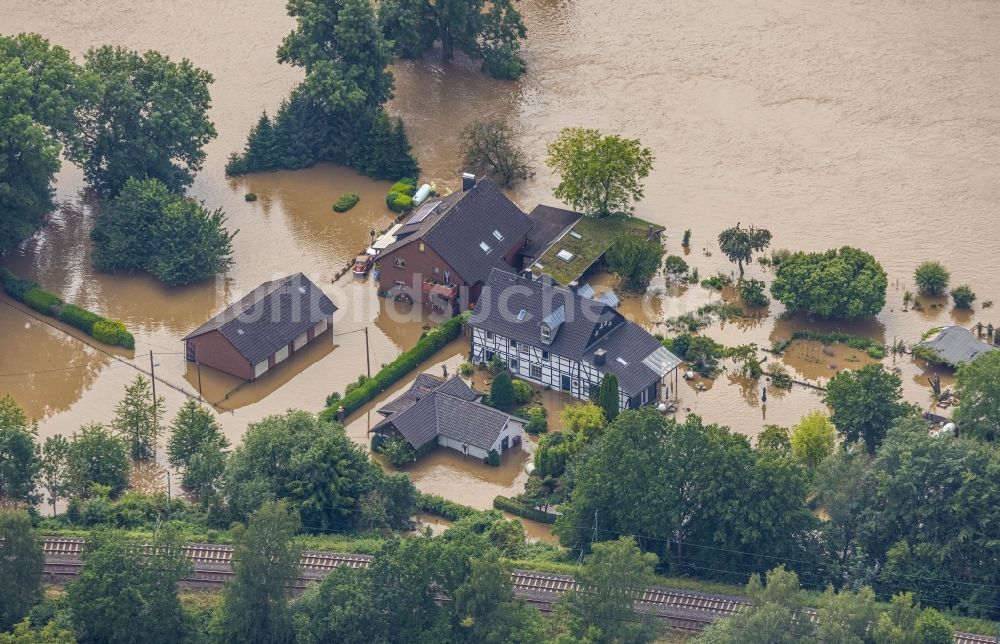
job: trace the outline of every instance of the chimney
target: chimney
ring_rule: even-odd
[[[598,349],[594,354],[594,362],[595,366],[602,366],[605,364],[606,356],[606,350],[602,349]]]
[[[475,175],[471,173],[463,172],[462,175],[462,188],[463,192],[468,191],[475,187],[476,183],[476,179]]]

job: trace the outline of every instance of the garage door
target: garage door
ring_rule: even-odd
[[[255,377],[259,377],[267,371],[268,367],[268,361],[265,359],[255,365],[254,369],[254,373]]]
[[[304,332],[296,338],[293,342],[293,350],[298,350],[302,348],[306,343],[308,339],[308,336],[306,332]]]
[[[279,363],[288,357],[289,353],[289,349],[287,345],[275,353],[275,364]]]
[[[328,323],[325,319],[315,325],[314,330],[314,337],[319,335],[327,329]]]

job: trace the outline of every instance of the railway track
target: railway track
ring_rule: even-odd
[[[747,607],[750,603],[743,597],[682,590],[656,586],[646,589],[636,602],[635,610],[655,615],[676,628],[692,631],[702,630],[718,619],[734,615]],[[234,577],[232,566],[233,550],[231,546],[212,544],[186,544],[182,549],[193,565],[192,574],[181,581],[182,585],[189,588],[219,589]],[[549,612],[562,594],[582,589],[572,576],[518,569],[512,572],[512,584],[517,595],[544,612]],[[368,568],[374,559],[369,555],[307,551],[302,554],[298,578],[289,585],[294,594],[298,594],[327,575],[336,567]],[[44,541],[45,563],[44,572],[47,579],[55,583],[65,583],[77,574],[82,566],[84,540],[80,538],[47,537]],[[997,638],[956,632],[955,644],[998,644]],[[816,611],[808,610],[809,618],[815,622]]]

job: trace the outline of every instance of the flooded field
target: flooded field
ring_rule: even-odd
[[[390,108],[405,120],[423,175],[441,190],[456,187],[459,172],[458,135],[463,125],[488,113],[508,116],[517,122],[538,174],[511,195],[525,210],[551,199],[555,179],[544,166],[545,145],[565,126],[582,125],[641,139],[657,156],[638,215],[665,226],[669,253],[679,253],[682,231],[692,229],[689,264],[705,276],[732,269],[713,242],[719,231],[740,221],[770,228],[775,248],[819,250],[851,243],[873,253],[891,275],[887,306],[875,322],[836,328],[884,342],[914,342],[931,325],[1000,322],[999,308],[958,315],[943,301],[904,311],[903,296],[918,262],[938,258],[951,270],[954,284],[969,283],[982,302],[1000,298],[995,276],[1000,236],[996,163],[1000,156],[1000,5],[982,0],[931,2],[766,1],[753,3],[636,0],[624,8],[595,0],[524,0],[528,73],[517,83],[490,80],[466,62],[443,63],[435,56],[396,65],[396,96]],[[82,172],[65,163],[56,185],[59,208],[48,227],[0,263],[74,302],[123,321],[136,336],[136,351],[120,360],[31,316],[4,299],[0,303],[0,392],[10,392],[40,423],[40,434],[71,433],[86,421],[108,421],[126,383],[153,360],[157,374],[178,388],[162,386],[170,417],[188,392],[218,404],[225,432],[235,443],[249,422],[289,408],[320,409],[328,392],[341,390],[366,369],[364,327],[368,328],[373,370],[414,344],[425,323],[404,311],[386,311],[368,284],[333,277],[393,218],[382,201],[388,185],[333,166],[228,179],[222,170],[228,153],[241,148],[247,131],[263,109],[273,113],[300,73],[275,61],[274,50],[291,25],[281,2],[212,3],[106,0],[95,2],[0,0],[1,32],[37,31],[80,56],[92,45],[114,44],[187,58],[214,74],[212,118],[219,133],[191,193],[213,208],[222,206],[237,234],[233,269],[217,281],[171,290],[144,276],[98,274],[91,268],[89,232],[98,205],[83,190]],[[323,288],[339,306],[330,340],[312,347],[260,381],[246,386],[205,368],[200,376],[183,358],[180,338],[250,289],[269,279],[301,271]],[[766,423],[791,424],[823,402],[812,389],[771,390],[764,406],[758,385],[724,374],[703,392],[681,384],[681,407],[752,436]],[[408,470],[421,489],[480,507],[489,507],[494,495],[519,492],[528,454],[492,469],[443,450]],[[668,287],[659,280],[654,298],[624,298],[622,311],[654,332],[666,332],[666,320],[728,295],[694,286]],[[726,345],[754,342],[766,348],[799,328],[828,329],[804,318],[779,319],[782,307],[774,303],[754,317],[715,322],[704,331]],[[816,383],[871,359],[850,349],[797,341],[783,359],[798,378]],[[904,356],[898,362],[910,401],[928,404],[927,372]],[[429,371],[456,367],[467,349],[459,343],[437,356]],[[330,206],[346,190],[361,194],[361,204],[343,215]],[[347,425],[350,435],[365,445],[369,418],[359,415]],[[770,270],[753,264],[748,276],[770,281]],[[551,407],[562,405],[557,394],[545,394]]]

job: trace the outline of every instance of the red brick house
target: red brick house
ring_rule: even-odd
[[[245,380],[254,380],[329,330],[336,307],[318,287],[302,274],[298,274],[263,284],[207,322],[184,337],[186,358]]]
[[[462,192],[426,201],[405,221],[396,234],[396,240],[378,254],[376,279],[381,292],[391,297],[408,297],[440,313],[450,314],[476,300],[492,269],[499,268],[519,270],[521,266],[521,251],[527,244],[532,221],[490,181],[466,177]]]

